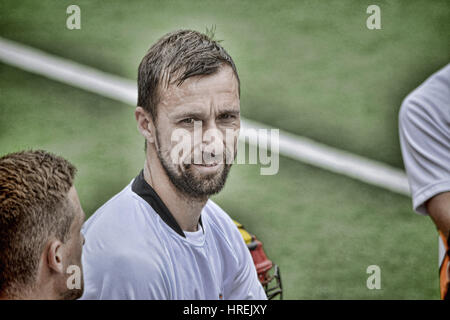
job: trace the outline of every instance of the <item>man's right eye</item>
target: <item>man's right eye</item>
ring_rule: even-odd
[[[186,124],[193,124],[195,120],[192,118],[187,118],[182,120],[179,122]]]

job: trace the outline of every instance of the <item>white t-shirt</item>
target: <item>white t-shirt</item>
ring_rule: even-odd
[[[407,96],[402,104],[399,116],[399,125],[401,148],[412,196],[414,211],[423,214],[427,214],[425,202],[439,193],[450,191],[450,64],[449,64],[431,76],[421,85]]]
[[[431,76],[421,85],[407,96],[402,104],[399,116],[399,125],[401,148],[412,196],[414,210],[421,214],[428,215],[425,205],[425,202],[440,193],[450,191],[450,64],[449,64]],[[445,259],[445,248],[441,238],[439,238],[439,265]]]
[[[155,192],[145,181],[141,172],[127,187],[101,207],[83,226],[83,233],[86,239],[82,260],[84,272],[85,290],[82,299],[206,299],[210,300],[223,299],[267,299],[264,291],[259,281],[251,255],[239,231],[231,219],[220,207],[209,199],[202,211],[198,232],[183,232],[167,208]]]

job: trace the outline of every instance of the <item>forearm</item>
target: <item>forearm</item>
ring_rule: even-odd
[[[426,205],[427,206],[427,210],[431,218],[437,227],[439,231],[443,233],[446,239],[449,237],[450,223],[450,192],[446,192],[437,195],[428,201]]]

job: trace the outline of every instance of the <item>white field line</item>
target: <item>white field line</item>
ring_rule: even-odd
[[[132,105],[136,105],[137,99],[137,90],[135,81],[125,79],[64,59],[46,53],[41,51],[0,37],[0,60],[8,64],[33,73],[113,99]],[[304,137],[299,136],[280,130],[279,139],[279,154],[300,161],[374,185],[405,195],[410,195],[408,181],[404,172],[391,166],[324,145]],[[246,119],[242,119],[242,129],[257,128],[271,129],[269,126]],[[248,143],[252,143],[250,138]]]

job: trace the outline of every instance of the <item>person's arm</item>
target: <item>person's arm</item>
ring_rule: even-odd
[[[445,238],[448,239],[450,230],[450,192],[445,192],[440,194],[439,194],[432,198],[426,203],[427,211],[433,221],[437,227],[439,231],[441,231]]]
[[[440,235],[439,246],[439,270],[441,294],[441,298],[448,297],[450,283],[449,254],[450,203],[450,63],[429,78],[403,101],[399,116],[399,128],[401,148],[404,163],[410,186],[414,210],[419,213],[430,216],[437,228]]]
[[[450,196],[450,192],[445,192],[440,194],[439,194],[427,201],[426,206],[429,215],[435,224],[441,236],[440,247],[440,253],[439,257],[440,261],[440,268],[439,272],[440,276],[440,282],[441,298],[445,300],[450,299],[450,248]]]
[[[448,220],[443,213],[442,194],[450,192],[450,68],[450,64],[431,77],[404,99],[399,115],[399,129],[401,149],[404,163],[410,186],[414,211],[426,215],[430,215],[427,204],[428,203],[434,212],[434,222],[439,221],[439,227],[447,226],[447,230],[440,231],[448,233]],[[445,220],[447,224],[442,225]]]
[[[267,298],[266,294],[258,278],[256,268],[249,250],[238,229],[230,219],[232,232],[232,239],[236,254],[238,265],[237,271],[231,285],[230,292],[226,299],[235,300],[266,300]]]
[[[231,300],[267,300],[267,297],[261,284],[257,276],[256,270],[249,252],[247,248],[245,248],[249,254],[242,255],[246,258],[240,266],[239,271],[233,281],[232,289],[226,299]]]

